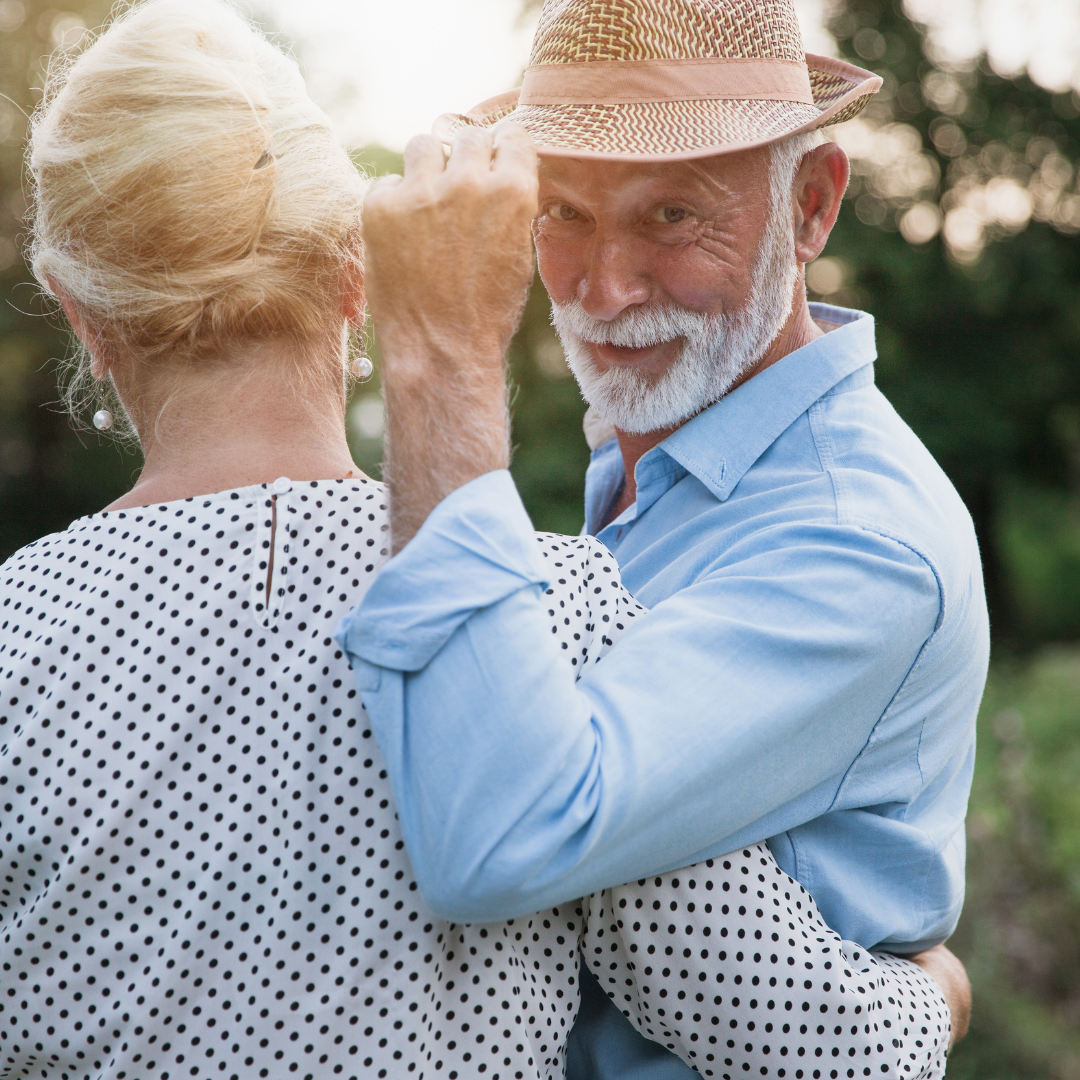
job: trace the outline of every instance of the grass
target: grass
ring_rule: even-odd
[[[977,763],[968,821],[968,898],[961,924],[950,945],[967,964],[975,995],[971,1033],[955,1050],[948,1073],[955,1080],[1080,1080],[1080,647],[1055,647],[1025,659],[996,656],[979,720]]]

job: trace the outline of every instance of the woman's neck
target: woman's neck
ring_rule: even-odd
[[[117,387],[137,429],[145,457],[144,466],[133,489],[107,507],[111,511],[192,497],[271,481],[283,475],[297,481],[364,476],[352,459],[345,436],[345,396],[342,384],[297,386],[298,376],[295,364],[273,362],[279,358],[268,354],[256,365],[248,363],[234,378],[224,377],[220,368],[211,375],[186,374],[165,393],[141,393],[117,377]]]

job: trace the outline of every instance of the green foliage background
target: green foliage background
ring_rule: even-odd
[[[922,32],[893,0],[847,0],[838,5],[831,27],[843,53],[884,76],[885,88],[869,117],[873,124],[917,140],[929,180],[917,194],[889,191],[881,161],[856,161],[855,180],[826,254],[844,273],[826,299],[869,309],[879,320],[879,385],[946,468],[973,512],[986,565],[996,643],[991,678],[980,720],[977,772],[969,821],[969,901],[953,946],[967,963],[976,992],[972,1033],[954,1054],[949,1076],[986,1080],[1080,1080],[1080,646],[1080,477],[1080,242],[1074,229],[1054,220],[1034,221],[1020,229],[989,227],[989,242],[978,258],[956,259],[940,235],[915,245],[899,229],[912,205],[956,207],[966,183],[988,180],[987,170],[1033,185],[1050,153],[1074,166],[1080,158],[1080,98],[1047,93],[1024,78],[1000,79],[984,64],[944,71],[930,58]],[[56,408],[56,361],[70,349],[66,330],[40,297],[19,254],[25,208],[22,156],[26,113],[36,104],[43,57],[77,18],[90,27],[103,21],[109,4],[88,0],[62,12],[43,0],[0,0],[0,94],[0,173],[0,523],[0,560],[23,544],[105,504],[129,486],[141,462],[93,432],[77,432]],[[547,297],[537,281],[510,356],[514,388],[515,479],[538,527],[576,533],[581,524],[582,477],[589,456],[579,428],[584,409],[549,323]],[[349,433],[358,463],[378,476],[378,376],[357,391]],[[398,156],[371,147],[356,156],[373,173],[399,170]]]

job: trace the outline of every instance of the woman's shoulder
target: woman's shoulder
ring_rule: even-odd
[[[598,539],[589,535],[570,536],[561,534],[537,532],[536,539],[542,556],[550,566],[552,580],[546,595],[557,596],[564,600],[569,596],[577,596],[598,616],[607,608],[625,613],[630,620],[646,610],[623,586],[618,562],[614,554]]]
[[[65,529],[51,532],[18,548],[0,563],[0,592],[10,595],[10,590],[20,588],[24,574],[38,572],[41,565],[55,562],[59,558],[70,557],[73,549],[91,545],[95,528],[90,523],[90,518],[79,518]]]
[[[72,549],[86,549],[88,553],[104,552],[110,538],[130,534],[133,529],[149,533],[156,530],[164,544],[181,540],[184,527],[224,518],[232,520],[246,511],[253,513],[275,501],[275,496],[289,495],[302,507],[305,518],[339,517],[345,507],[364,512],[366,520],[388,524],[389,516],[386,484],[366,477],[354,478],[293,482],[289,478],[176,500],[117,510],[102,510],[76,519],[65,529],[39,537],[18,549],[0,564],[0,583],[12,586],[10,575],[37,559],[52,559],[73,554]]]
[[[126,694],[154,690],[144,705],[169,712],[169,703],[157,699],[172,681],[162,674],[200,660],[189,674],[203,689],[213,682],[200,665],[212,663],[227,685],[206,695],[226,694],[241,667],[272,681],[279,669],[321,657],[324,666],[338,663],[340,657],[331,630],[350,607],[359,602],[390,553],[386,490],[376,482],[358,480],[302,482],[283,481],[174,502],[90,515],[17,551],[0,571],[0,731],[27,707],[26,692],[9,693],[9,688],[33,685],[39,707],[51,695],[73,707],[117,692],[122,680]],[[347,661],[337,677],[347,679]]]
[[[329,517],[338,517],[345,508],[362,511],[367,520],[385,522],[388,529],[389,515],[388,489],[382,482],[364,477],[339,480],[291,481],[284,478],[272,484],[264,485],[268,494],[287,495],[313,517],[320,514]]]
[[[99,620],[109,608],[112,620],[153,612],[181,620],[181,610],[193,606],[191,618],[198,620],[212,598],[212,611],[239,605],[238,618],[254,617],[261,623],[302,604],[292,584],[324,577],[332,568],[335,606],[357,601],[389,555],[389,516],[385,485],[366,479],[293,482],[285,480],[143,507],[97,513],[75,520],[66,530],[47,535],[21,548],[0,566],[0,646],[11,647],[29,631],[40,648],[59,647],[91,616]]]

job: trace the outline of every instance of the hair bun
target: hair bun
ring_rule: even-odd
[[[43,287],[60,286],[91,321],[105,327],[123,349],[149,361],[221,356],[230,343],[282,333],[305,340],[323,333],[339,313],[341,273],[361,263],[360,208],[366,182],[334,137],[328,120],[309,98],[296,65],[230,8],[213,0],[151,0],[126,12],[72,63],[54,70],[32,128],[30,165],[35,185],[32,265]]]

